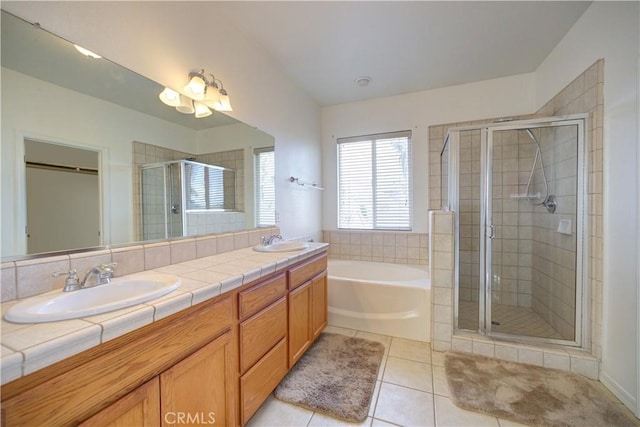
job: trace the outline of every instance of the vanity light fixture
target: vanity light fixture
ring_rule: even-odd
[[[172,89],[165,87],[159,96],[160,100],[167,105],[174,107],[180,112],[187,114],[195,114],[196,118],[206,117],[212,114],[211,109],[221,112],[228,112],[232,110],[228,94],[224,88],[221,80],[215,78],[213,74],[205,75],[204,68],[199,72],[192,72],[188,74],[188,83],[183,87],[183,95]]]

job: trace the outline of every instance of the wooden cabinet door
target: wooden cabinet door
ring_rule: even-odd
[[[312,340],[311,321],[311,297],[312,293],[311,280],[290,292],[289,297],[289,368],[291,368],[304,353],[311,344]]]
[[[160,425],[160,396],[159,381],[158,376],[154,378],[123,397],[84,422],[79,425],[83,427],[93,426],[116,427],[128,427],[132,426],[149,427],[154,427]]]
[[[327,309],[328,311],[327,302],[327,277],[326,273],[321,276],[315,278],[312,282],[312,319],[311,317],[313,336],[313,340],[315,340],[327,325]]]
[[[228,426],[236,424],[235,409],[235,403],[234,354],[232,342],[232,331],[224,334],[169,369],[160,375],[161,405],[162,426],[185,425],[223,425]]]

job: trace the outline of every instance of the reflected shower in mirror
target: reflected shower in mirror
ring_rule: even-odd
[[[204,119],[182,114],[162,103],[158,97],[164,87],[152,81],[103,58],[93,59],[80,54],[71,43],[14,16],[2,10],[1,32],[2,126],[2,257],[14,257],[47,249],[27,250],[30,245],[27,220],[26,165],[22,160],[25,154],[25,141],[44,143],[63,148],[89,151],[97,155],[99,213],[97,220],[98,245],[124,244],[146,239],[142,232],[141,165],[193,158],[198,162],[235,170],[235,188],[227,193],[235,195],[235,209],[222,208],[221,213],[242,212],[243,222],[235,221],[234,228],[251,229],[259,223],[255,210],[256,183],[265,181],[256,175],[255,154],[261,150],[274,150],[274,140],[272,136],[218,112]],[[208,228],[192,226],[188,235],[223,231],[211,222]],[[52,216],[44,209],[34,209],[32,213],[40,214],[39,221],[52,225]],[[79,240],[64,245],[65,250],[85,248],[89,243]],[[70,213],[82,210],[83,203],[74,200],[65,207]],[[70,235],[85,234],[74,230]]]

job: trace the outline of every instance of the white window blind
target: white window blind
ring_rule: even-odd
[[[411,192],[411,156],[410,131],[338,139],[338,228],[347,229],[411,230],[412,225]]]
[[[275,156],[273,147],[262,148],[254,149],[255,171],[256,217],[256,227],[270,226],[275,224]]]
[[[185,164],[185,172],[187,183],[186,196],[187,210],[216,210],[225,208],[224,197],[224,182],[223,169],[215,167],[209,167],[203,164],[191,163]]]

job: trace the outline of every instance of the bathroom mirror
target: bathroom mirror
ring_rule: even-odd
[[[77,51],[73,44],[2,10],[1,54],[2,102],[1,106],[2,240],[1,256],[5,260],[27,255],[27,215],[25,141],[34,141],[61,147],[95,152],[98,157],[99,192],[99,240],[101,246],[121,244],[143,240],[140,197],[141,165],[185,159],[191,159],[236,170],[237,210],[243,213],[240,225],[236,220],[235,230],[256,227],[255,199],[255,156],[274,149],[274,137],[217,111],[204,119],[181,113],[161,102],[158,97],[163,88],[154,82],[104,58],[88,58]],[[63,192],[57,199],[64,208],[73,211],[83,211],[85,200]],[[202,233],[229,231],[212,226]],[[61,248],[65,250],[81,249],[83,244]],[[48,222],[47,212],[36,212]],[[233,98],[232,88],[227,88]],[[63,165],[74,168],[73,164]]]

